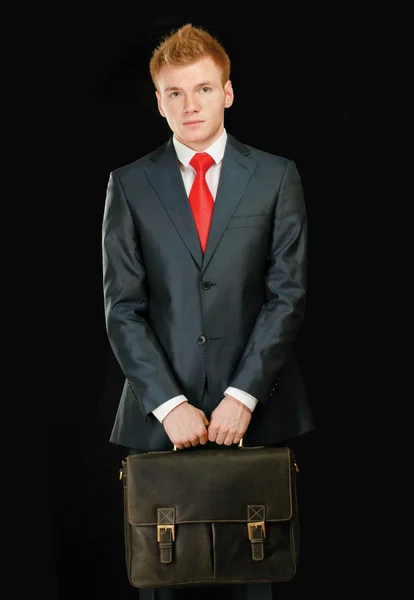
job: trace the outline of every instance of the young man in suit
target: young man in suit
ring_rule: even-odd
[[[307,219],[300,176],[293,161],[258,150],[236,140],[224,128],[224,112],[233,105],[234,94],[230,77],[230,59],[221,44],[204,29],[187,24],[168,36],[154,51],[149,65],[159,111],[167,121],[173,135],[162,147],[130,164],[110,173],[103,222],[103,266],[106,321],[109,341],[126,379],[111,436],[111,442],[130,448],[130,452],[177,449],[208,445],[231,446],[243,439],[245,445],[281,444],[313,429],[313,419],[293,346],[304,315],[306,280],[306,243]],[[275,599],[278,586],[262,584],[227,587],[225,598]],[[180,592],[171,589],[139,591],[142,598],[179,598]]]

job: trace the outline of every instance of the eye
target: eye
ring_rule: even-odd
[[[201,87],[201,92],[204,94],[209,92],[209,90],[210,92],[212,88],[206,86],[202,88]]]
[[[169,97],[173,98],[177,97],[179,93],[178,91],[176,91],[172,92],[169,96]]]

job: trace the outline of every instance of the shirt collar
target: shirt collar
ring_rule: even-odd
[[[222,135],[208,148],[204,151],[211,155],[217,165],[221,161],[224,155],[225,148],[227,139],[227,134],[225,128]],[[183,167],[188,167],[191,160],[196,153],[196,151],[183,144],[174,137],[173,138],[173,142],[179,161],[185,166]]]

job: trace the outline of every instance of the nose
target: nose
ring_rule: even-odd
[[[198,112],[200,108],[199,109],[199,104],[196,99],[193,95],[186,95],[184,101],[184,112],[187,113],[191,113]]]

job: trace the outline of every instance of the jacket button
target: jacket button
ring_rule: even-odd
[[[204,335],[200,335],[197,339],[198,344],[201,345],[205,344],[206,342],[206,337]]]
[[[201,286],[203,290],[208,290],[212,285],[212,283],[208,281],[203,281],[202,283],[201,281]]]

